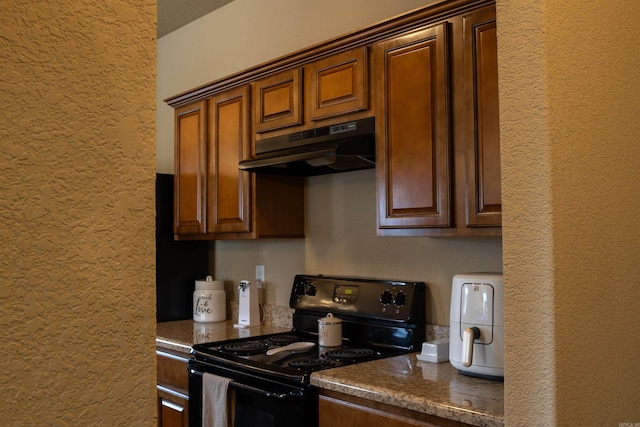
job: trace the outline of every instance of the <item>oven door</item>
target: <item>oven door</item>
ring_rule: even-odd
[[[232,379],[229,388],[229,398],[231,402],[228,415],[229,424],[233,427],[278,427],[317,426],[317,393],[313,387],[300,385],[296,386],[264,378],[254,374],[224,367],[196,361],[189,361],[189,427],[202,427],[202,405],[206,404],[202,399],[202,376],[204,372],[210,373]]]

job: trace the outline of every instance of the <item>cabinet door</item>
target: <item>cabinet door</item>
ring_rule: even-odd
[[[161,389],[159,388],[157,392],[158,400],[158,427],[188,427],[188,399],[185,397],[178,394],[171,393],[170,390]]]
[[[424,424],[377,410],[330,398],[324,396],[320,396],[319,405],[319,427],[367,427],[374,426],[397,427],[423,426]]]
[[[467,226],[501,226],[500,142],[499,131],[498,82],[496,24],[495,9],[491,8],[468,15],[463,17],[464,47],[464,80],[466,103],[465,139],[466,143],[467,196]]]
[[[288,70],[255,82],[254,87],[254,100],[255,130],[259,133],[296,125],[302,124],[302,80],[301,76],[302,70],[298,68],[292,70]]]
[[[463,423],[405,409],[342,394],[343,399],[330,396],[319,395],[319,427],[375,427],[379,426],[390,427],[468,427],[469,425]],[[338,397],[338,393],[329,393]]]
[[[304,71],[309,73],[310,87],[306,88],[310,101],[310,118],[315,121],[364,110],[368,107],[368,78],[367,47],[360,47],[311,63]]]
[[[207,176],[207,233],[250,232],[252,227],[251,202],[251,177],[248,172],[238,170],[238,163],[249,156],[250,144],[250,87],[246,85],[214,96],[209,101],[208,163]]]
[[[188,427],[188,406],[189,402],[188,391],[188,378],[187,367],[188,360],[186,356],[179,356],[160,351],[156,351],[157,357],[157,382],[158,425],[161,427]]]
[[[206,164],[206,101],[202,101],[176,109],[175,114],[175,166],[174,197],[175,201],[174,208],[174,234],[203,234],[205,230],[205,188],[206,182],[205,178]]]
[[[374,48],[378,103],[377,135],[378,225],[380,234],[384,234],[384,229],[403,229],[434,227],[448,227],[451,223],[450,129],[448,37],[446,24],[440,24],[375,44]]]

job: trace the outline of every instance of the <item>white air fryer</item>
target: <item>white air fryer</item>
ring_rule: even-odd
[[[504,298],[503,277],[501,273],[471,273],[469,274],[458,274],[453,277],[451,299],[449,357],[451,364],[463,374],[484,378],[500,380],[504,378]]]

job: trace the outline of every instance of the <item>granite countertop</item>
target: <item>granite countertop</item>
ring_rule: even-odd
[[[292,329],[266,325],[262,325],[254,327],[241,329],[233,327],[234,322],[230,320],[220,322],[202,323],[191,320],[182,320],[178,321],[164,322],[157,323],[156,330],[156,345],[158,348],[176,351],[189,354],[192,346],[196,344],[209,342],[222,341],[239,338],[250,337],[290,331]]]
[[[317,387],[347,394],[407,409],[478,426],[502,426],[504,422],[504,386],[502,382],[473,378],[461,374],[447,362],[438,364],[420,361],[416,357],[417,353],[413,353],[394,357],[316,372],[311,375],[311,384]]]
[[[420,361],[416,357],[416,353],[384,359],[314,372],[311,376],[311,384],[319,388],[331,390],[436,416],[479,426],[502,426],[504,422],[504,383],[463,376],[448,363],[436,364]],[[159,350],[163,349],[188,355],[193,344],[256,336],[290,331],[290,328],[265,325],[242,329],[234,328],[231,320],[212,323],[200,323],[189,320],[157,323],[156,344]]]

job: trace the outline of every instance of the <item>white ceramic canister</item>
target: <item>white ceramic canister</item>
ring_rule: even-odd
[[[211,276],[207,276],[205,280],[195,280],[195,290],[193,294],[193,320],[197,322],[218,322],[226,319],[226,294],[224,290],[224,281],[213,281]]]
[[[342,319],[333,316],[330,312],[326,317],[318,319],[318,324],[319,346],[322,347],[336,347],[342,345]]]

